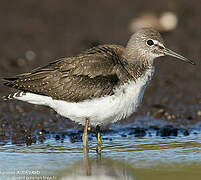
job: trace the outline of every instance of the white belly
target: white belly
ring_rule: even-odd
[[[61,100],[55,100],[50,97],[46,96],[39,95],[27,92],[26,94],[19,97],[13,97],[16,99],[28,102],[34,104],[46,105],[54,109],[57,113],[74,121],[79,123],[84,124],[86,118],[89,118],[91,125],[95,125],[105,123],[115,122],[121,119],[130,116],[134,112],[135,112],[139,104],[141,103],[145,88],[147,83],[150,79],[154,71],[149,69],[143,77],[139,78],[136,82],[132,81],[126,84],[115,90],[115,93],[111,96],[107,96],[91,100],[87,100],[80,102],[75,103],[71,103]]]

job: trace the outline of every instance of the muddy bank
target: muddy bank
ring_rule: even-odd
[[[146,91],[142,104],[137,113],[127,120],[119,122],[122,124],[137,122],[142,129],[154,119],[163,120],[165,126],[173,123],[173,130],[178,124],[185,128],[198,127],[201,119],[201,79],[200,72],[201,68],[199,63],[201,48],[200,42],[201,38],[200,10],[201,4],[194,0],[190,2],[181,0],[177,1],[171,0],[166,5],[163,1],[156,0],[155,3],[144,1],[127,1],[123,2],[114,0],[95,2],[88,0],[83,2],[65,1],[56,2],[32,0],[28,1],[22,0],[21,2],[13,1],[12,4],[8,2],[2,2],[0,9],[0,52],[1,56],[0,71],[0,78],[14,75],[18,73],[28,72],[32,69],[64,56],[70,56],[97,44],[110,43],[125,45],[130,35],[128,29],[128,25],[131,19],[148,10],[158,13],[165,11],[173,11],[178,15],[179,21],[178,27],[172,32],[163,34],[164,38],[167,43],[169,48],[179,52],[197,63],[197,67],[177,61],[172,58],[164,57],[156,60],[156,71],[154,77]],[[5,102],[0,101],[0,137],[1,141],[11,139],[13,143],[23,143],[30,144],[35,142],[44,140],[43,134],[54,134],[54,132],[65,132],[65,130],[74,127],[82,129],[79,125],[75,124],[68,120],[62,118],[53,111],[45,107],[30,105],[26,103],[14,101]],[[0,96],[6,95],[13,90],[0,85]],[[161,126],[157,126],[162,137]],[[57,136],[62,140],[62,133]],[[136,116],[144,117],[136,120]],[[148,132],[141,129],[142,134]],[[75,136],[72,140],[77,139],[81,138]],[[107,129],[111,126],[107,126],[102,129]],[[151,118],[145,122],[146,117]]]

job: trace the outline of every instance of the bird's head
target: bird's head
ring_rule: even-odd
[[[164,42],[159,32],[155,30],[152,28],[142,28],[132,35],[129,41],[128,42],[126,49],[126,53],[130,59],[134,61],[143,60],[147,60],[152,63],[155,58],[162,56],[172,56],[181,60],[192,64],[195,65],[195,63],[194,62],[167,48],[166,47]]]

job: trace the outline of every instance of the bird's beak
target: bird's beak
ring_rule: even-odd
[[[190,64],[194,65],[196,64],[192,61],[180,55],[169,49],[165,48],[163,50],[162,48],[162,53],[163,51],[164,55],[175,57],[179,59],[188,63],[192,63]]]

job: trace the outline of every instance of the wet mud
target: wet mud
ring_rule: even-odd
[[[6,77],[29,71],[36,67],[44,65],[61,57],[73,55],[90,47],[105,43],[112,43],[125,45],[130,35],[128,28],[128,24],[132,18],[147,10],[159,13],[166,11],[172,11],[177,14],[179,21],[179,25],[174,31],[167,33],[163,33],[164,38],[169,48],[195,61],[198,65],[196,66],[177,61],[173,58],[165,57],[160,58],[155,61],[156,72],[146,91],[142,104],[134,115],[127,119],[121,121],[114,125],[107,125],[102,127],[102,134],[105,134],[104,138],[113,141],[110,137],[110,133],[116,133],[123,137],[132,136],[139,137],[149,136],[150,132],[154,132],[155,136],[165,137],[182,135],[187,136],[193,131],[191,130],[200,128],[201,116],[201,78],[200,74],[201,68],[200,64],[201,48],[201,35],[200,12],[201,4],[196,1],[181,0],[177,1],[171,0],[166,4],[161,1],[156,1],[158,5],[154,3],[145,1],[103,1],[95,2],[88,0],[79,3],[72,0],[68,1],[55,2],[34,0],[26,1],[24,0],[19,3],[18,1],[8,2],[2,2],[0,8],[0,52],[1,56],[0,71],[0,78]],[[72,143],[81,141],[82,131],[83,131],[81,126],[65,118],[61,117],[52,110],[46,107],[38,106],[16,101],[0,101],[0,142],[2,145],[10,141],[14,144],[22,144],[31,145],[38,142],[43,142],[50,138],[55,138],[56,141],[62,142],[65,138],[69,138]],[[5,87],[1,83],[0,90],[0,97],[14,91]],[[118,126],[131,124],[131,127],[119,132]],[[92,126],[90,138],[95,138],[95,130]]]

